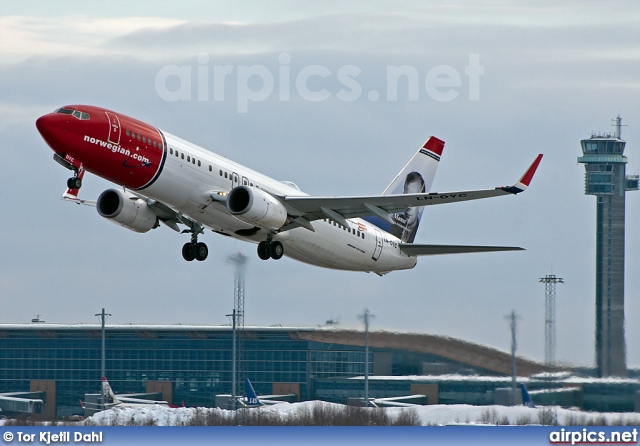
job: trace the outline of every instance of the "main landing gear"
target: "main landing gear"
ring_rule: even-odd
[[[206,259],[208,255],[208,248],[206,244],[202,242],[198,242],[194,244],[192,241],[183,245],[182,252],[183,258],[187,261],[191,261],[195,260],[202,261]]]
[[[199,261],[203,261],[207,258],[208,254],[208,248],[206,244],[202,242],[197,242],[198,232],[193,231],[191,237],[191,241],[183,245],[182,252],[183,258],[187,261],[193,261],[194,259]]]
[[[270,236],[267,241],[263,241],[258,244],[257,252],[260,259],[265,260],[271,258],[275,260],[281,259],[284,253],[284,248],[281,242],[277,241],[273,241]]]

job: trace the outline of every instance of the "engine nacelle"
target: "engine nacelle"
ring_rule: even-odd
[[[267,229],[278,229],[282,227],[287,219],[287,212],[284,206],[278,200],[268,193],[256,188],[245,186],[239,186],[232,189],[227,196],[226,203],[227,208],[230,213],[243,222]]]
[[[145,201],[130,193],[115,189],[108,189],[99,195],[96,205],[99,214],[113,222],[133,231],[141,233],[145,233],[158,226],[158,218],[154,211],[149,207]]]

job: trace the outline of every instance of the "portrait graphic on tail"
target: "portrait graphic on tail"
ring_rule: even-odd
[[[417,206],[410,206],[402,213],[393,214],[391,217],[394,222],[391,233],[400,239],[404,243],[413,243],[418,229],[419,221],[422,212],[422,208]],[[425,193],[425,181],[420,173],[413,171],[408,174],[405,179],[403,192],[404,194]]]

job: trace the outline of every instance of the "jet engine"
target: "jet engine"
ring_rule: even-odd
[[[103,217],[130,230],[141,233],[145,233],[158,226],[158,217],[145,201],[134,195],[128,192],[115,189],[108,189],[99,195],[96,205],[98,213]]]
[[[283,226],[287,218],[287,211],[280,201],[268,193],[256,188],[245,186],[239,186],[232,189],[227,196],[226,205],[229,212],[237,218],[242,221],[249,224],[267,229],[278,229]]]

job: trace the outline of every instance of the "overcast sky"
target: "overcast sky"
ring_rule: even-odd
[[[366,306],[375,316],[371,328],[441,334],[509,350],[509,311],[519,313],[518,353],[535,360],[544,360],[544,287],[537,279],[553,272],[566,281],[557,288],[557,360],[576,365],[594,365],[595,197],[583,195],[584,175],[579,141],[594,132],[612,132],[611,118],[623,116],[628,175],[640,173],[640,4],[634,1],[594,2],[452,2],[149,2],[91,2],[7,1],[0,3],[0,194],[4,218],[0,220],[0,323],[23,323],[38,315],[49,323],[98,322],[93,315],[106,307],[112,323],[225,324],[233,305],[233,270],[226,258],[239,250],[248,255],[245,323],[319,325],[332,318],[345,327],[361,326],[358,317]],[[52,153],[34,127],[36,118],[63,105],[80,103],[97,105],[130,115],[280,180],[291,180],[311,195],[379,194],[430,134],[447,141],[432,192],[447,192],[514,184],[538,153],[546,154],[529,190],[518,196],[426,208],[415,243],[510,245],[525,247],[526,251],[421,258],[414,269],[381,276],[321,269],[287,259],[264,262],[257,258],[255,246],[208,233],[200,239],[210,246],[208,261],[185,263],[179,249],[189,238],[162,227],[141,236],[103,219],[91,208],[59,201],[70,173],[52,160]],[[640,191],[627,194],[626,298],[628,366],[640,367]],[[80,195],[92,200],[111,184],[89,173]],[[403,65],[418,81],[400,80],[395,101],[389,90],[389,70]],[[215,69],[232,67],[221,92],[213,87]],[[163,73],[190,69],[191,86]],[[325,73],[307,78],[307,92],[295,86],[302,73]],[[476,59],[481,69],[474,85],[470,67]],[[243,83],[243,69],[263,73]],[[273,90],[265,90],[264,76],[273,77]],[[166,93],[184,93],[183,100],[171,100]],[[438,86],[437,74],[451,84]]]

